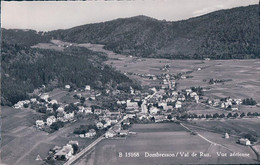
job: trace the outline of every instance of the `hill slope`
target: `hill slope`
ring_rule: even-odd
[[[215,59],[248,58],[254,58],[259,57],[259,29],[258,20],[259,16],[258,5],[251,5],[253,6],[242,7],[218,11],[198,17],[176,22],[171,22],[161,21],[144,16],[140,16],[123,19],[118,19],[111,21],[100,23],[84,25],[65,30],[59,30],[48,33],[48,35],[66,41],[81,43],[87,43],[85,42],[104,44],[106,49],[112,50],[119,53],[130,54],[137,56],[148,57],[177,58],[195,59],[209,57]]]

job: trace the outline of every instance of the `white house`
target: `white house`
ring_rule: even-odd
[[[33,103],[37,102],[37,99],[36,98],[32,98],[29,100]]]
[[[175,108],[181,108],[182,107],[182,103],[179,101],[178,100],[175,104]]]
[[[47,93],[44,93],[39,97],[42,99],[46,101],[47,103],[49,96]]]
[[[193,91],[191,89],[187,89],[185,90],[187,95]]]
[[[90,85],[86,85],[85,88],[85,90],[90,91],[91,89]]]
[[[127,100],[127,104],[126,102],[127,106],[127,108],[130,109],[137,109],[138,107],[138,103],[136,102],[131,102],[131,100]]]
[[[56,122],[56,117],[55,116],[51,116],[49,117],[48,117],[46,121],[48,126],[49,126],[55,122]]]
[[[199,100],[199,96],[197,94],[194,98],[196,102],[197,104]]]
[[[70,85],[65,85],[65,89],[70,89],[71,88]]]
[[[39,128],[43,128],[45,123],[44,122],[43,120],[36,120],[36,127]]]
[[[102,113],[102,109],[95,109],[94,112],[95,115],[101,115]]]
[[[52,100],[48,103],[54,104],[58,104],[58,101],[56,100]]]
[[[99,129],[103,128],[103,124],[100,122],[99,121],[96,125],[98,129]]]
[[[20,101],[18,102],[14,105],[15,110],[16,109],[18,109],[23,107],[24,103],[25,102]]]
[[[197,94],[196,92],[192,92],[191,94],[190,92],[190,97],[192,97],[192,98],[198,95]]]
[[[151,107],[150,110],[150,114],[157,114],[160,110],[159,109],[155,107]]]
[[[240,140],[239,138],[239,143],[245,145],[251,145],[250,139],[249,141],[247,138],[241,138]]]
[[[158,116],[154,116],[155,122],[157,122],[155,123],[160,122],[165,120],[165,117],[162,115],[156,115]]]
[[[65,113],[64,116],[65,119],[68,120],[72,120],[74,117],[74,111],[70,113]]]
[[[90,138],[95,136],[96,135],[96,131],[94,129],[90,129],[89,132],[85,133],[85,137]]]
[[[59,151],[55,154],[55,159],[57,159],[57,160],[65,158],[67,160],[71,157],[73,153],[73,149],[72,145],[67,145],[65,146]]]
[[[85,113],[88,114],[92,113],[92,111],[91,107],[86,107],[84,110]]]
[[[105,134],[106,139],[107,138],[110,138],[116,136],[116,132],[112,130],[108,130]]]

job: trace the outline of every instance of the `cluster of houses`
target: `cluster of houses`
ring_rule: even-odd
[[[228,109],[233,111],[237,111],[238,109],[238,105],[242,104],[242,100],[240,99],[224,98],[226,99],[209,99],[207,100],[207,104],[212,106],[215,107],[219,107],[223,109]]]

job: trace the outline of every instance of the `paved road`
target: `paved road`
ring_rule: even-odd
[[[70,165],[85,154],[92,148],[96,145],[102,140],[105,139],[105,134],[102,135],[97,139],[85,148],[80,152],[74,156],[69,159],[66,163],[63,164],[65,165]],[[121,124],[119,123],[123,122],[124,118],[120,120],[117,124]],[[109,130],[113,128],[111,126],[111,128]]]
[[[80,152],[74,156],[69,159],[66,163],[63,164],[66,165],[70,165],[82,156],[87,152],[93,147],[97,144],[106,137],[103,137],[106,135],[104,134],[101,136],[85,148]]]

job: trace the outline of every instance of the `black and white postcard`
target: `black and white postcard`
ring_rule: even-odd
[[[205,164],[260,164],[260,15],[259,0],[114,0],[72,1],[1,1],[1,109],[0,113],[1,129],[0,165],[152,165]]]

